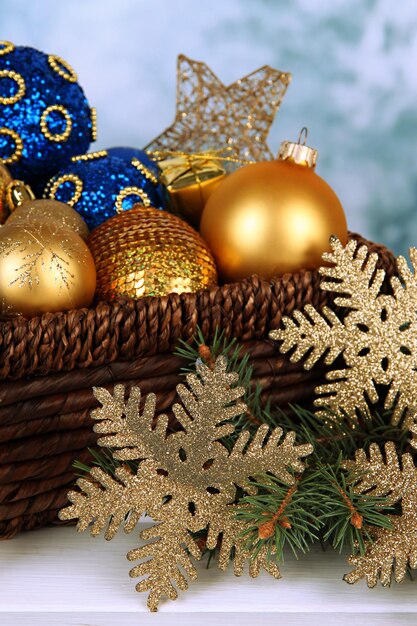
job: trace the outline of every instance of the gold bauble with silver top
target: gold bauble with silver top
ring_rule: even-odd
[[[343,208],[335,192],[314,170],[318,152],[301,142],[301,134],[298,142],[283,142],[277,160],[259,162],[242,167],[223,180],[210,197],[203,211],[200,227],[200,233],[208,244],[214,256],[222,282],[238,281],[254,274],[266,279],[303,269],[314,270],[322,265],[322,254],[330,250],[330,237],[335,234],[343,244],[347,241],[347,224]]]

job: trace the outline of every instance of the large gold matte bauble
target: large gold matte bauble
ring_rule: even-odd
[[[135,298],[148,295],[161,296],[174,292],[193,292],[217,283],[217,273],[213,258],[206,244],[197,232],[181,219],[166,212],[152,208],[135,205],[137,207],[113,217],[93,230],[88,242],[96,264],[97,272],[97,297],[106,300],[125,295]]]
[[[329,238],[333,233],[344,244],[347,239],[347,226],[344,211],[336,195],[329,185],[308,166],[282,160],[257,163],[242,167],[222,181],[210,197],[204,209],[200,227],[200,232],[214,254],[221,282],[233,282],[255,274],[267,279],[289,272],[293,273],[303,269],[315,269],[321,265],[323,252],[330,250]]]
[[[86,244],[79,235],[67,229],[62,228],[53,223],[34,221],[33,224],[26,222],[7,224],[0,228],[0,304],[2,317],[14,316],[20,314],[28,318],[47,312],[56,312],[90,306],[94,296],[96,276],[93,258]]]
[[[89,230],[83,218],[73,209],[68,204],[50,199],[35,199],[24,201],[21,205],[14,209],[8,218],[6,224],[8,225],[13,223],[38,220],[44,221],[53,222],[62,227],[73,231],[79,235],[85,240],[88,238]]]

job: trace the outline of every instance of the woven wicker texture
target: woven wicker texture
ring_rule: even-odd
[[[317,272],[303,271],[297,274],[287,274],[270,282],[254,277],[241,282],[192,294],[172,294],[162,298],[120,299],[110,303],[98,303],[95,308],[45,315],[30,320],[16,319],[0,323],[0,537],[9,538],[21,530],[33,528],[55,520],[59,509],[65,505],[68,488],[74,481],[73,461],[77,459],[88,462],[88,448],[97,442],[88,413],[96,404],[91,388],[95,385],[111,388],[117,382],[140,385],[144,393],[156,392],[159,412],[168,410],[175,398],[175,388],[179,381],[180,359],[171,353],[180,339],[190,341],[199,325],[208,343],[217,328],[223,329],[228,337],[235,337],[250,355],[255,375],[262,384],[264,397],[280,404],[308,402],[312,396],[314,388],[323,378],[324,370],[305,373],[300,364],[290,364],[286,357],[277,356],[275,347],[267,338],[269,330],[279,327],[282,317],[309,303],[319,308],[330,301],[330,295],[319,289],[320,278]],[[382,246],[366,242],[370,250],[379,253],[378,267],[385,269],[388,276],[394,275],[396,267],[394,255]],[[357,234],[351,236],[364,242]]]

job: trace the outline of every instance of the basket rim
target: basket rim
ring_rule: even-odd
[[[303,306],[308,302],[320,307],[332,297],[319,289],[321,278],[318,270],[302,270],[293,274],[287,273],[267,281],[255,275],[238,282],[212,287],[193,293],[171,294],[159,297],[149,296],[135,300],[129,297],[121,297],[111,301],[100,301],[92,307],[54,313],[48,313],[29,319],[21,317],[0,321],[0,380],[43,375],[75,369],[101,366],[119,360],[126,360],[173,350],[179,339],[190,340],[199,325],[207,341],[219,326],[227,335],[241,341],[265,338],[269,330],[278,327],[282,317]],[[349,233],[349,237],[368,247],[369,251],[378,253],[380,266],[393,274],[396,258],[384,245],[374,243],[355,233]]]

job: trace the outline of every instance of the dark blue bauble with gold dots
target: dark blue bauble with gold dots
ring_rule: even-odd
[[[87,151],[90,144],[96,137],[95,110],[90,107],[83,91],[77,81],[77,75],[68,63],[56,55],[49,55],[29,47],[15,46],[9,42],[1,41],[0,46],[0,159],[10,170],[14,178],[21,179],[30,184],[36,189],[42,189],[51,176],[67,164],[73,156]]]
[[[142,149],[124,146],[117,146],[106,149],[108,155],[117,157],[129,162],[134,163],[137,168],[142,171],[147,178],[156,185],[161,199],[159,204],[161,208],[167,209],[166,195],[166,191],[163,185],[159,182],[160,172],[156,162],[149,155],[146,151]]]
[[[115,156],[124,160],[130,161],[135,158],[139,161],[157,178],[159,174],[159,171],[156,162],[148,155],[146,151],[141,149],[137,148],[122,146],[117,146],[106,149],[109,156]]]
[[[44,192],[44,197],[53,199],[69,204],[81,215],[91,230],[115,215],[131,208],[136,204],[162,209],[166,207],[160,192],[158,180],[155,175],[138,157],[128,158],[120,158],[109,154],[104,150],[97,152],[89,153],[73,157],[70,164],[62,170],[49,181]]]

